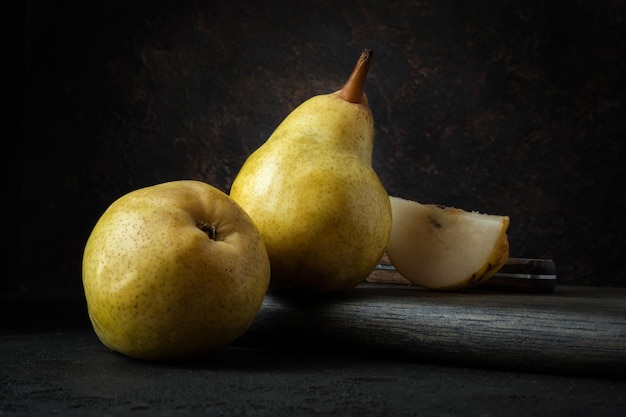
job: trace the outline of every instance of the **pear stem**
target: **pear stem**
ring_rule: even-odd
[[[365,49],[360,56],[352,72],[338,95],[345,100],[352,103],[361,103],[364,99],[364,86],[373,52],[373,50]]]

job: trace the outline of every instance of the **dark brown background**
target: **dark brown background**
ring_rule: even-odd
[[[621,180],[625,176],[625,2],[459,1],[230,1],[91,1],[70,6],[40,1],[26,1],[25,54],[22,148],[22,278],[8,277],[3,285],[50,291],[81,290],[80,265],[84,243],[99,216],[113,200],[136,188],[184,177],[204,180],[227,192],[240,165],[271,133],[284,116],[305,99],[340,88],[364,47],[376,51],[366,87],[376,122],[376,142],[372,163],[391,195],[510,216],[511,256],[554,258],[562,284],[625,286],[626,198]]]

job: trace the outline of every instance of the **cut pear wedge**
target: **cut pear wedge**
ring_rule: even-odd
[[[505,264],[509,256],[509,246],[506,232],[510,221],[509,216],[485,214],[467,211],[457,208],[431,204],[423,204],[418,202],[390,196],[392,211],[392,227],[390,239],[386,251],[391,263],[402,276],[412,283],[433,290],[458,290],[472,287],[489,279]]]

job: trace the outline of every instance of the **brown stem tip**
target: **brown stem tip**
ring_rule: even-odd
[[[373,56],[373,50],[365,49],[360,56],[352,72],[338,95],[345,100],[352,103],[361,103],[364,99],[364,86],[369,68],[370,62]]]

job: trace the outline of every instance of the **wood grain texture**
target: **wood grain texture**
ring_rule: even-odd
[[[536,295],[469,291],[465,292],[433,292],[414,286],[365,283],[350,291],[339,295],[312,296],[269,292],[253,326],[237,343],[293,349],[307,349],[371,355],[375,357],[395,357],[405,360],[433,361],[465,366],[475,366],[515,370],[597,376],[626,377],[626,290],[601,288],[592,289],[573,286],[558,286],[553,294]]]

